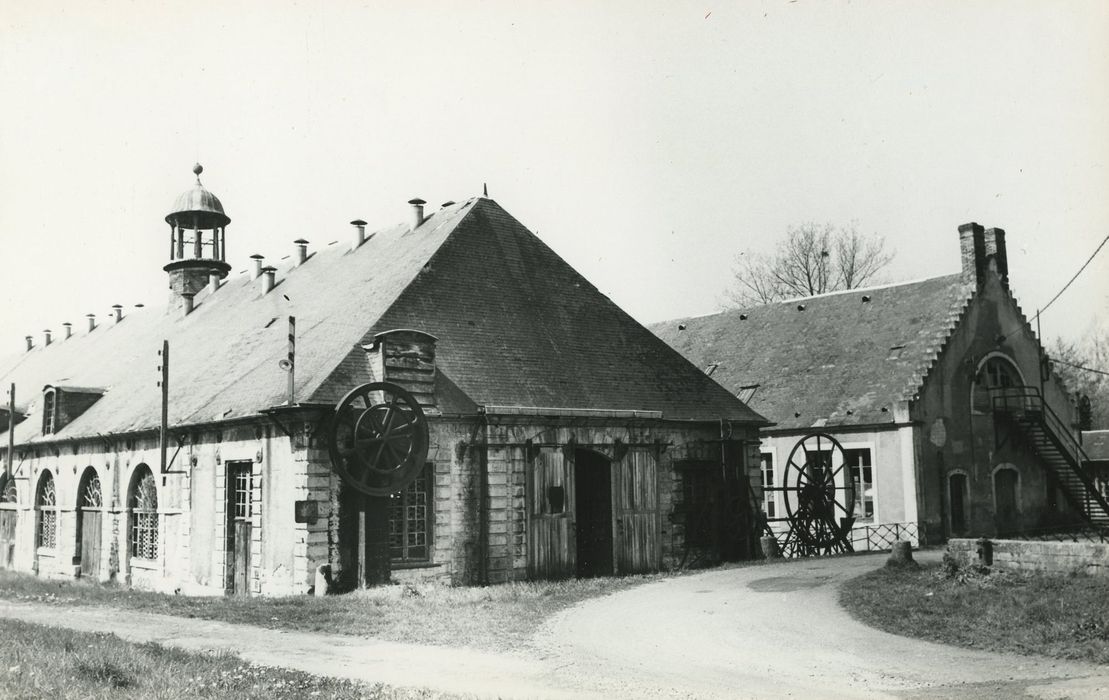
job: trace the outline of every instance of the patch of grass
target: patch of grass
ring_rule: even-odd
[[[272,597],[187,597],[124,589],[116,586],[92,584],[80,581],[46,581],[27,574],[0,570],[0,598],[60,605],[97,605],[137,611],[207,619],[279,629],[352,635],[404,642],[472,647],[480,649],[513,650],[528,644],[537,628],[553,614],[577,602],[622,590],[661,578],[667,574],[623,577],[512,583],[486,587],[450,587],[437,584],[393,585],[319,598],[308,596]]]
[[[428,691],[407,691],[343,680],[319,677],[295,671],[251,665],[227,653],[207,655],[189,653],[152,644],[137,645],[125,642],[113,635],[85,633],[7,620],[4,624],[4,640],[0,647],[0,698],[89,698],[182,700],[188,698],[223,698],[271,700],[299,700],[303,698],[370,699],[395,700],[402,698],[437,698],[450,697]]]
[[[845,583],[840,590],[840,602],[856,619],[887,632],[971,648],[1039,655],[1109,664],[1109,577],[1022,574],[934,565],[916,569],[882,568]]]

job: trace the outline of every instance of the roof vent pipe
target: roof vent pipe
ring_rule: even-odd
[[[122,320],[122,305],[116,304],[112,306],[114,317],[116,324]]]
[[[308,241],[304,239],[297,239],[294,243],[296,247],[294,258],[295,266],[299,266],[305,263],[307,256],[307,249]]]
[[[216,271],[209,272],[209,293],[213,294],[219,289],[220,285],[220,273]]]
[[[27,351],[33,350],[33,336],[27,335],[25,337],[26,343],[26,347]]]
[[[256,279],[262,274],[264,256],[258,254],[254,254],[249,257],[254,262],[251,271],[251,281]]]
[[[94,330],[96,326],[95,314],[90,313],[86,315],[88,322],[88,331],[90,332]]]
[[[183,293],[182,295],[184,316],[188,316],[194,309],[194,294],[190,293]]]
[[[350,222],[352,226],[351,251],[353,251],[358,249],[365,241],[365,232],[366,222],[359,219],[357,219]]]
[[[263,292],[266,293],[270,292],[275,286],[275,279],[276,267],[268,266],[261,270],[264,274],[263,287]]]
[[[414,198],[408,202],[412,207],[412,229],[414,230],[420,226],[425,220],[424,213],[424,206],[426,202],[419,198]]]
[[[49,328],[43,331],[44,335],[44,347],[50,345],[52,341],[52,332]]]
[[[65,339],[69,339],[72,335],[72,322],[64,322],[63,325],[65,333]]]

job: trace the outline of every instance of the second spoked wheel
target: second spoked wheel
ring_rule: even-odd
[[[419,476],[426,460],[429,442],[426,418],[415,398],[399,386],[385,382],[373,382],[356,387],[340,401],[334,412],[329,437],[329,449],[333,467],[345,484],[363,493],[374,496],[386,496],[401,491]]]

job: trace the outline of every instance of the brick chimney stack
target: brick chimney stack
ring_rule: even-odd
[[[992,270],[1000,277],[1003,284],[1008,285],[1008,274],[1007,253],[1005,239],[1005,230],[998,228],[989,228],[984,233],[984,241],[985,263],[988,268]]]
[[[972,283],[980,286],[984,282],[985,260],[985,235],[983,227],[976,223],[971,222],[958,227],[960,241],[962,280],[967,283]]]

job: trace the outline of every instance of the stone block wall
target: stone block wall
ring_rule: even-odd
[[[1067,574],[1078,573],[1102,575],[1109,574],[1109,544],[1082,542],[1050,542],[1003,540],[990,540],[992,547],[992,567],[1009,571]],[[978,563],[980,545],[977,539],[951,539],[948,544],[948,551],[961,565],[966,566]]]

